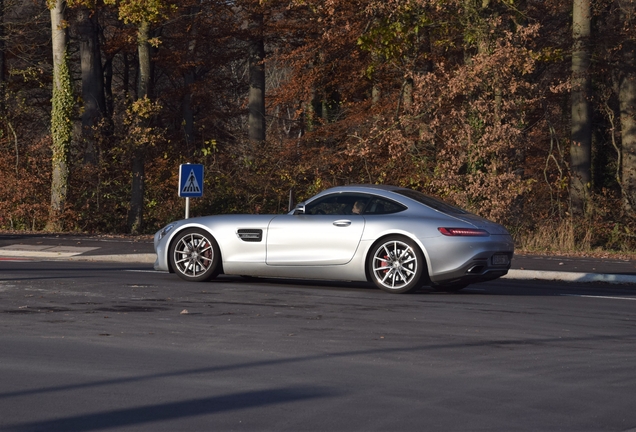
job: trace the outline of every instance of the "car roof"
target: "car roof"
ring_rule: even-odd
[[[374,194],[395,200],[409,207],[415,206],[418,207],[422,204],[406,196],[399,194],[400,191],[410,189],[389,185],[359,184],[351,184],[349,185],[333,187],[322,191],[309,199],[311,201],[329,194],[348,193]]]
[[[372,189],[387,191],[392,191],[390,192],[401,190],[409,190],[406,188],[390,185],[363,184],[351,184],[349,185],[332,187],[322,192],[334,192],[355,191],[359,191],[361,192],[365,190]]]

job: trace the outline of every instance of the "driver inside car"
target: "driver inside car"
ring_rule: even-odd
[[[356,201],[353,206],[352,211],[351,209],[352,214],[358,214],[358,215],[362,214],[362,213],[364,209],[364,203],[361,201]]]

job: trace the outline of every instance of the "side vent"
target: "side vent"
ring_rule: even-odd
[[[246,242],[262,242],[262,229],[240,229],[236,232],[239,238]]]

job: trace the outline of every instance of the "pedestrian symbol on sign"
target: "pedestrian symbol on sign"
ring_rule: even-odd
[[[187,180],[186,181],[181,192],[183,194],[189,194],[193,193],[197,194],[201,193],[201,189],[197,180],[194,170],[191,170]]]

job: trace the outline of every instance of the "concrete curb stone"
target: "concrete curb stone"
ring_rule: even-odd
[[[614,284],[636,284],[636,276],[632,275],[573,272],[544,271],[536,270],[525,270],[511,269],[503,278],[507,279],[528,280],[543,280],[573,282],[586,283],[600,282]]]

